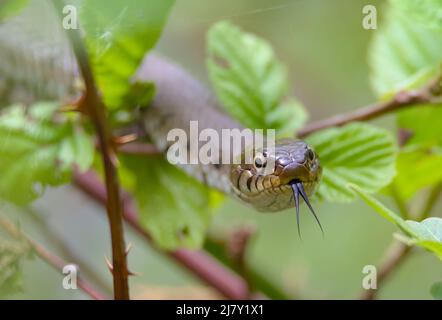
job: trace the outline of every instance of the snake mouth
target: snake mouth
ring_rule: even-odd
[[[299,200],[299,195],[302,195],[301,196],[315,218],[321,230],[322,234],[324,234],[324,232],[321,224],[318,217],[315,212],[309,200],[306,192],[305,191],[303,184],[300,180],[293,180],[289,182],[289,184],[293,192],[294,202],[295,200],[296,215],[298,234],[301,239],[300,225],[300,221]]]

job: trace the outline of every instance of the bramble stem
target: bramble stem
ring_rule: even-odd
[[[436,106],[442,106],[442,77],[440,76],[435,79],[419,90],[405,91],[398,92],[394,97],[387,101],[372,104],[347,113],[337,115],[308,124],[299,130],[297,134],[298,138],[303,138],[315,132],[332,127],[342,126],[349,123],[357,121],[365,121],[373,119],[398,110],[423,104],[430,104]],[[148,155],[155,155],[160,152],[153,145],[141,142],[132,142],[119,147],[118,152],[131,154]],[[208,91],[195,92],[194,99],[203,101],[207,100]],[[176,67],[167,69],[170,74],[163,75],[165,77],[175,77]],[[169,100],[179,108],[181,102],[178,98],[174,102],[174,96]],[[169,61],[158,58],[156,59],[165,65],[169,65]],[[147,77],[142,75],[141,78]]]
[[[102,274],[93,268],[73,250],[62,236],[54,230],[42,216],[43,215],[31,208],[24,208],[24,214],[31,217],[33,221],[41,230],[41,232],[48,242],[52,244],[56,247],[55,251],[64,259],[79,266],[81,272],[94,284],[107,293],[112,292],[112,287],[102,278]]]
[[[120,188],[118,180],[117,171],[115,166],[116,156],[112,146],[112,136],[107,122],[105,106],[98,93],[93,76],[86,49],[82,42],[79,30],[73,29],[71,30],[65,30],[75,56],[84,81],[86,90],[83,103],[94,125],[96,130],[104,168],[105,180],[107,196],[107,201],[106,205],[110,227],[112,247],[112,269],[114,289],[114,298],[118,300],[129,300],[128,270],[122,216],[122,205],[120,197]],[[61,18],[64,1],[52,0],[53,4]]]
[[[70,264],[51,252],[40,244],[33,240],[28,236],[21,230],[16,227],[8,218],[2,216],[0,219],[0,227],[10,234],[12,236],[16,238],[21,237],[26,240],[37,255],[44,261],[53,267],[56,271],[61,272],[65,266]],[[88,295],[93,299],[98,300],[106,300],[107,298],[96,290],[94,287],[81,277],[77,275],[77,283],[78,287],[84,291]]]
[[[202,251],[181,249],[163,252],[192,272],[194,274],[217,290],[227,298],[237,300],[245,300],[250,296],[246,282],[239,276],[226,268],[211,256]],[[93,171],[81,174],[76,173],[74,177],[74,182],[78,188],[100,203],[106,203],[106,193],[102,184],[97,176]],[[152,239],[145,229],[139,225],[135,208],[129,195],[125,196],[124,220],[142,237],[146,240],[151,243]],[[154,250],[158,248],[153,245]]]
[[[344,114],[339,114],[326,119],[310,123],[298,131],[298,137],[303,138],[313,133],[327,128],[340,126],[357,121],[366,121],[404,108],[422,104],[427,104],[442,105],[442,101],[440,97],[442,94],[441,81],[442,81],[440,76],[421,89],[413,91],[400,91],[391,99],[387,101],[373,104]]]

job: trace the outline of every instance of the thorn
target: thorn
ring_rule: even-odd
[[[113,148],[109,148],[108,152],[110,160],[112,163],[114,167],[119,167],[120,162],[119,161],[116,153],[114,149]]]
[[[126,135],[114,137],[113,141],[116,146],[122,145],[127,143],[132,142],[138,139],[138,135],[136,133],[132,133]]]
[[[129,243],[127,246],[126,251],[125,249],[125,254],[127,257],[130,252],[133,246],[132,247],[132,243]]]
[[[113,274],[113,266],[112,264],[106,256],[103,258],[105,258],[106,264],[110,272]],[[137,272],[135,272],[128,270],[127,272],[128,276],[141,276],[141,273]]]
[[[76,99],[70,102],[59,108],[60,113],[61,112],[78,112],[87,115],[88,113],[87,109],[85,105],[85,94],[82,94]]]
[[[105,259],[105,261],[110,272],[113,274],[113,266],[112,264],[106,256],[104,257]]]
[[[137,272],[133,272],[128,270],[128,275],[131,276],[141,276],[141,273]]]
[[[60,112],[79,112],[79,110],[78,106],[70,104],[67,104],[62,106],[57,110]]]

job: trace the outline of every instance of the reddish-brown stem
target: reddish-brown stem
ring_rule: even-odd
[[[155,155],[163,155],[163,153],[158,150],[154,145],[146,143],[140,142],[134,141],[136,142],[131,142],[126,144],[122,144],[118,146],[118,152],[124,153],[125,154],[146,155],[152,156]]]
[[[395,239],[385,252],[381,265],[377,274],[377,283],[378,289],[373,289],[365,290],[361,295],[360,299],[365,300],[374,300],[379,289],[379,286],[383,284],[386,279],[391,275],[393,271],[398,269],[400,265],[404,262],[409,255],[411,251],[411,247],[403,243],[399,242]]]
[[[0,227],[10,234],[13,238],[21,238],[26,240],[32,250],[44,261],[54,268],[57,272],[61,272],[68,263],[58,256],[54,254],[48,250],[43,246],[29,237],[21,230],[14,225],[9,219],[5,217],[0,217]],[[84,291],[88,295],[93,299],[98,300],[106,300],[107,298],[96,290],[94,287],[81,277],[77,275],[77,283],[78,287]]]
[[[195,275],[210,285],[217,290],[227,298],[232,299],[246,299],[250,296],[246,281],[239,276],[223,266],[219,263],[211,256],[202,251],[196,250],[179,249],[172,251],[167,251],[166,254],[189,270]],[[84,192],[97,201],[102,204],[106,202],[106,193],[104,188],[97,175],[93,172],[89,172],[82,174],[76,173],[74,179],[75,184]],[[146,231],[138,222],[136,210],[132,200],[129,195],[125,195],[124,200],[124,220],[142,237],[151,242],[151,237]]]
[[[83,275],[86,275],[85,279],[88,279],[104,292],[112,292],[112,289],[102,276],[104,276],[99,271],[92,267],[70,247],[66,240],[51,227],[40,213],[35,211],[33,208],[24,208],[24,214],[30,217],[33,221],[41,230],[41,232],[47,240],[47,241],[55,246],[55,253],[64,259],[78,265]]]
[[[47,250],[47,249],[34,241],[30,240],[31,245],[34,250],[38,256],[52,266],[56,270],[60,272],[68,263],[56,255]],[[88,295],[93,299],[98,300],[107,300],[107,298],[100,293],[91,285],[82,278],[77,275],[77,283],[78,287],[84,291]]]
[[[349,123],[357,121],[366,121],[397,110],[408,107],[421,104],[441,104],[442,102],[440,98],[435,98],[441,96],[441,78],[439,77],[426,86],[419,90],[411,91],[403,91],[399,92],[391,99],[387,101],[373,104],[348,113],[336,115],[326,119],[310,123],[298,131],[298,136],[302,138],[317,131],[332,127],[342,126]]]
[[[332,127],[342,126],[355,121],[367,121],[392,112],[397,110],[422,104],[432,104],[436,106],[442,105],[441,94],[442,96],[441,77],[438,77],[420,90],[410,91],[403,91],[399,92],[391,99],[387,101],[369,105],[348,113],[340,114],[321,120],[311,123],[300,129],[297,133],[298,138],[303,138],[315,132]],[[118,151],[122,153],[144,155],[155,155],[160,153],[153,145],[140,142],[130,142],[132,143],[120,145]],[[200,98],[195,96],[195,99]]]
[[[107,201],[106,205],[110,227],[112,247],[114,298],[118,300],[125,300],[129,299],[128,273],[122,216],[122,205],[120,197],[120,190],[117,173],[115,166],[116,156],[112,144],[112,137],[107,122],[105,107],[98,93],[93,76],[86,49],[82,42],[79,30],[73,29],[71,30],[66,30],[66,34],[71,44],[72,49],[76,57],[78,65],[82,75],[86,90],[83,103],[95,127],[97,133],[104,169],[106,190],[107,194]],[[64,1],[52,0],[57,12],[61,16]]]

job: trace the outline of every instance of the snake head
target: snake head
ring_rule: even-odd
[[[276,142],[274,148],[268,149],[263,149],[262,152],[256,152],[253,163],[243,163],[233,166],[231,172],[231,181],[233,190],[238,197],[255,208],[260,211],[278,211],[295,207],[297,208],[297,216],[299,216],[299,194],[302,197],[314,214],[313,210],[308,199],[314,192],[321,178],[322,170],[318,156],[314,150],[304,141],[292,139],[283,139]]]

